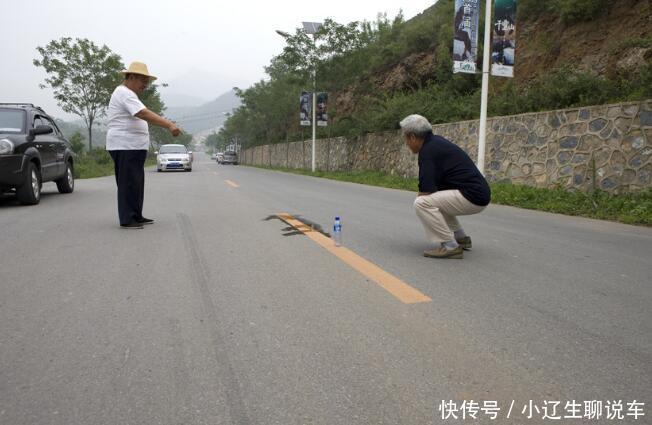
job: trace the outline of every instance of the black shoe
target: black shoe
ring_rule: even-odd
[[[464,250],[471,250],[472,248],[472,242],[470,237],[468,236],[463,237],[465,238],[457,239],[456,237],[456,241],[463,249]]]
[[[122,224],[119,226],[123,229],[143,229],[143,225],[141,223],[135,222],[131,222],[133,223],[126,224]]]
[[[155,222],[153,221],[155,220],[143,217],[141,219],[137,220],[137,224],[138,223],[142,225],[151,224]]]

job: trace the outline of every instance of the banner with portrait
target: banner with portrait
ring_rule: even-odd
[[[328,126],[328,116],[327,109],[328,93],[324,92],[318,92],[316,100],[316,118],[317,126]]]
[[[302,91],[300,98],[300,126],[312,126],[312,92]]]
[[[516,0],[495,0],[494,9],[492,48],[491,58],[492,56],[491,74],[495,76],[510,77],[514,76],[516,23]]]
[[[453,72],[476,73],[477,61],[479,18],[480,9],[479,0],[455,0],[454,34],[453,49]]]

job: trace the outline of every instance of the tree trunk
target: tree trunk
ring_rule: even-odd
[[[91,152],[92,148],[92,130],[93,120],[91,119],[89,120],[88,129],[88,133],[89,149],[89,153]]]

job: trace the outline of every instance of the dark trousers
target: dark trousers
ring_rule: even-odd
[[[147,150],[114,150],[109,152],[114,162],[115,176],[117,187],[118,209],[120,225],[126,225],[143,219],[142,213],[144,197],[144,165],[147,154]]]

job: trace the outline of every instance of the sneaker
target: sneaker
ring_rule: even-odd
[[[456,239],[456,242],[461,246],[463,250],[471,250],[472,246],[472,242],[470,237],[468,236],[463,237],[465,238],[460,239]]]
[[[450,250],[440,246],[431,250],[424,251],[423,256],[431,258],[440,258],[463,259],[463,249],[461,245],[456,248]]]
[[[141,223],[135,222],[131,222],[133,223],[126,224],[122,224],[119,226],[123,229],[143,229],[143,225]]]
[[[150,224],[154,223],[154,221],[155,220],[143,217],[141,219],[137,220],[137,224],[138,223],[143,225]]]

